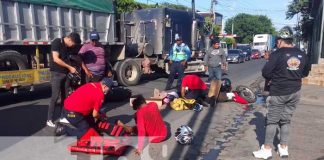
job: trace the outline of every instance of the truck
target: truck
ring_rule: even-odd
[[[275,44],[275,37],[273,35],[269,34],[256,34],[253,38],[253,44],[252,49],[257,49],[260,51],[262,58],[267,50],[268,51],[269,51],[273,49]]]
[[[51,51],[51,42],[56,38],[60,38],[72,32],[79,33],[83,44],[89,39],[89,33],[94,30],[98,32],[100,36],[100,41],[104,46],[106,59],[111,63],[115,72],[115,76],[119,84],[126,86],[135,85],[139,83],[142,73],[142,63],[144,59],[149,59],[153,68],[159,68],[169,73],[169,68],[168,64],[165,60],[174,42],[174,35],[178,34],[182,36],[185,43],[189,46],[193,53],[191,59],[186,68],[186,73],[200,72],[204,72],[203,55],[205,51],[204,37],[202,30],[204,19],[194,12],[194,6],[192,11],[185,11],[166,8],[158,8],[138,10],[128,13],[124,13],[116,14],[116,0],[91,0],[93,1],[65,0],[48,1],[38,0],[0,0],[0,88],[15,89],[20,86],[25,86],[48,82],[50,78],[49,68],[49,58]]]

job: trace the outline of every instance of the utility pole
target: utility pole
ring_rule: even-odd
[[[233,33],[234,29],[234,18],[232,21],[232,36],[234,32]]]

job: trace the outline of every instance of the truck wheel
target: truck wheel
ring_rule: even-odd
[[[139,81],[141,76],[141,67],[133,60],[129,59],[129,60],[122,61],[117,67],[117,71],[116,69],[117,75],[117,79],[119,83],[125,86],[130,86],[138,84]]]
[[[27,69],[28,65],[26,58],[19,53],[19,52],[12,50],[7,50],[0,52],[0,71],[5,71],[18,70],[22,70]]]
[[[252,89],[246,86],[240,85],[238,86],[237,86],[235,90],[237,91],[239,95],[250,103],[252,103],[256,102],[257,98],[256,95]]]

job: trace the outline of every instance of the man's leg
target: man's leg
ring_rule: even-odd
[[[220,80],[221,80],[222,74],[222,70],[220,66],[218,67],[213,68],[214,72],[215,79]]]
[[[266,125],[265,140],[265,148],[267,149],[271,148],[271,144],[273,144],[273,140],[276,133],[276,130],[278,126],[279,122],[281,118],[281,114],[284,110],[286,98],[285,96],[271,96],[269,100],[269,103],[267,117]]]
[[[65,78],[65,74],[61,73],[53,72],[51,72],[51,81],[50,79],[51,85],[51,98],[48,110],[48,116],[47,120],[53,121],[53,115],[55,107],[56,102],[60,94],[60,91],[62,87],[61,85],[63,81]]]
[[[180,93],[181,89],[182,80],[184,76],[184,73],[185,67],[186,66],[182,65],[179,61],[177,69],[178,74],[177,89]]]
[[[289,133],[290,123],[292,117],[295,110],[300,99],[300,91],[297,92],[292,94],[287,97],[287,99],[288,103],[287,103],[285,108],[281,115],[280,128],[280,142],[281,146],[287,146],[288,142]]]
[[[208,72],[209,76],[208,74],[208,80],[206,81],[211,82],[211,79],[212,81],[215,77],[213,69],[213,67],[208,67]]]
[[[174,80],[175,74],[176,74],[175,63],[176,63],[178,62],[173,62],[170,66],[170,72],[167,83],[165,89],[166,90],[170,90],[172,86],[172,84]]]

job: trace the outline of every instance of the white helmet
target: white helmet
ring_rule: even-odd
[[[176,141],[177,141],[181,144],[190,144],[192,142],[193,138],[193,132],[191,128],[189,126],[185,125],[181,125],[177,130],[175,133],[175,137]]]

